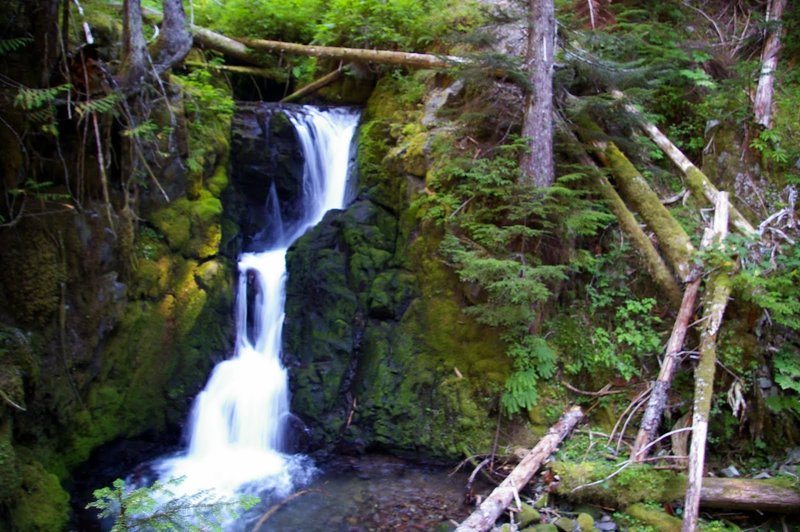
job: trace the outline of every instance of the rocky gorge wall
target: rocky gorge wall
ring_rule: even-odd
[[[93,197],[101,182],[91,153],[67,124],[61,133],[66,173],[80,174],[73,162],[87,152],[89,161],[84,179],[90,197],[56,213],[44,200],[14,226],[0,231],[0,430],[0,529],[57,531],[65,526],[69,515],[68,495],[63,488],[75,467],[89,459],[93,450],[106,443],[150,432],[163,440],[165,432],[176,433],[214,361],[226,356],[232,341],[232,262],[222,251],[238,230],[233,223],[225,223],[222,199],[228,184],[228,119],[220,115],[221,124],[194,129],[184,96],[175,84],[171,88],[170,119],[161,107],[162,120],[176,119],[180,150],[160,147],[171,155],[160,163],[155,177],[172,200],[166,201],[154,186],[140,185],[135,210],[124,199],[121,183],[127,178],[112,166],[110,206]]]

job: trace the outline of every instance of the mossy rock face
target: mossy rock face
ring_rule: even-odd
[[[423,458],[453,458],[463,454],[464,441],[473,448],[489,448],[494,431],[491,399],[509,372],[509,363],[497,334],[474,322],[462,312],[463,293],[456,275],[437,258],[438,230],[421,225],[412,206],[413,195],[423,188],[429,161],[429,131],[420,124],[419,102],[399,92],[405,85],[393,79],[382,78],[367,106],[358,135],[359,198],[343,212],[333,212],[292,246],[287,259],[288,278],[284,335],[284,358],[289,369],[293,411],[306,423],[307,447],[359,451],[378,449]]]
[[[11,523],[15,530],[35,532],[49,532],[62,530],[66,527],[69,514],[69,495],[63,490],[57,477],[45,470],[43,466],[37,462],[21,465],[20,470],[22,479],[21,488],[18,493],[11,519]]]
[[[17,456],[11,442],[11,425],[10,420],[5,419],[0,428],[0,503],[4,504],[14,497],[21,486],[22,479],[20,475]]]
[[[5,232],[0,239],[0,278],[15,318],[26,324],[41,326],[53,318],[58,308],[61,291],[61,284],[67,280],[67,274],[62,256],[58,249],[58,242],[41,227],[33,224],[22,224],[13,232]]]

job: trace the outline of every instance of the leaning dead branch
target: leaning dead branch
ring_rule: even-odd
[[[671,386],[672,378],[679,361],[688,327],[689,320],[693,313],[701,280],[699,277],[687,283],[681,305],[666,347],[666,355],[663,360],[658,378],[653,385],[646,410],[643,416],[639,430],[631,452],[631,459],[635,462],[642,462],[647,456],[646,450],[655,435],[667,402],[667,395]]]
[[[625,110],[636,117],[641,128],[684,174],[689,188],[697,198],[706,198],[710,203],[715,203],[719,191],[707,176],[695,165],[689,159],[677,146],[668,139],[656,126],[646,119],[640,111],[630,103],[624,103]],[[747,236],[755,235],[755,229],[745,217],[732,205],[730,211],[730,218],[733,225],[737,230]],[[622,100],[626,97],[619,91],[612,91],[612,97]]]
[[[753,106],[755,122],[766,128],[770,128],[772,120],[772,107],[774,80],[774,73],[777,67],[781,46],[781,38],[783,31],[781,21],[786,2],[786,0],[771,0],[768,4],[767,23],[772,27],[768,28],[769,33],[763,47],[761,57],[761,68]]]
[[[706,292],[704,313],[707,317],[701,337],[700,350],[700,358],[695,374],[695,392],[692,425],[693,431],[689,459],[689,466],[682,532],[691,532],[697,529],[697,525],[702,484],[709,411],[710,412],[716,363],[716,341],[731,290],[731,281],[726,269],[718,269],[709,279]],[[728,193],[720,192],[717,196],[716,209],[713,227],[703,240],[721,242],[727,234],[728,214]]]

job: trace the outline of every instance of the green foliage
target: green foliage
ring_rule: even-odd
[[[651,314],[656,301],[651,298],[626,300],[618,307],[614,316],[613,329],[597,327],[591,337],[594,348],[579,365],[587,368],[602,367],[612,369],[627,380],[638,373],[638,360],[646,356],[658,354],[661,350],[661,338],[655,327],[662,320]],[[578,368],[573,366],[573,371]]]
[[[19,89],[14,101],[17,106],[25,110],[29,111],[42,108],[51,104],[55,101],[59,94],[70,90],[71,86],[67,83],[53,87],[43,88],[33,88],[23,87]]]
[[[436,0],[330,0],[328,10],[322,18],[315,34],[315,41],[325,44],[383,48],[399,48],[405,50],[425,49],[435,42],[441,42],[454,33],[461,32],[476,24],[480,17],[473,1]]]
[[[152,486],[130,489],[121,478],[114,481],[112,487],[107,487],[93,491],[95,500],[85,507],[99,510],[99,518],[114,517],[115,521],[111,532],[122,532],[138,530],[177,531],[203,531],[210,530],[221,531],[225,521],[239,517],[240,510],[247,511],[259,502],[258,498],[251,496],[243,496],[233,500],[221,500],[206,491],[190,495],[176,495],[173,489],[180,485],[183,479],[170,479],[165,484],[157,480]]]
[[[82,118],[88,114],[93,113],[103,114],[112,111],[122,99],[121,95],[115,92],[112,92],[106,96],[99,98],[77,103],[75,106],[75,111],[77,112],[78,116]]]
[[[183,88],[185,99],[185,109],[189,118],[189,140],[190,146],[189,157],[186,162],[187,166],[192,173],[199,174],[203,172],[206,161],[206,156],[218,149],[220,143],[226,147],[232,113],[235,106],[232,98],[228,90],[215,84],[211,73],[206,70],[197,69],[184,76],[173,76],[173,79]]]
[[[29,37],[23,37],[21,38],[16,38],[0,39],[0,56],[17,50],[22,48],[33,42],[33,39]]]
[[[773,254],[770,249],[765,249],[756,262],[746,265],[735,279],[735,286],[739,288],[743,297],[769,312],[771,319],[781,325],[800,331],[800,271],[800,245],[795,244],[790,246],[782,253]]]
[[[788,411],[800,417],[800,358],[796,345],[787,344],[773,357],[774,378],[775,382],[781,390],[781,394],[773,396],[767,398],[767,404],[776,412]]]
[[[545,340],[530,333],[541,306],[550,297],[552,285],[566,279],[565,265],[543,263],[538,251],[543,242],[557,237],[556,219],[562,235],[591,235],[610,221],[609,215],[586,197],[586,193],[576,185],[581,181],[574,175],[563,176],[553,187],[540,189],[522,182],[516,158],[527,146],[523,139],[514,138],[507,144],[494,147],[495,157],[464,161],[450,158],[450,165],[439,172],[428,186],[434,193],[417,201],[424,218],[442,227],[445,231],[439,251],[455,269],[460,279],[479,293],[464,310],[479,322],[499,329],[515,371],[507,380],[500,404],[508,415],[537,404],[538,396],[536,390],[537,381],[553,377],[556,367],[556,353]]]
[[[198,24],[224,31],[230,35],[241,36],[254,36],[265,39],[277,39],[286,41],[306,43],[312,39],[320,16],[325,10],[326,0],[195,0],[195,12]]]

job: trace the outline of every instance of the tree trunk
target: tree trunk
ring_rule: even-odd
[[[689,465],[682,532],[694,532],[697,528],[708,425],[708,418],[712,400],[716,361],[716,341],[731,289],[731,283],[727,270],[721,269],[712,274],[709,280],[705,299],[704,324],[700,346],[700,359],[695,372],[695,391],[692,424],[692,436],[689,459]],[[720,192],[717,197],[715,216],[712,229],[704,240],[721,242],[727,234],[728,216],[728,193]]]
[[[124,0],[123,7],[123,39],[122,64],[119,75],[119,83],[125,90],[140,84],[147,70],[148,60],[148,53],[142,25],[142,12],[140,0]]]
[[[162,0],[163,18],[155,48],[154,61],[156,72],[160,74],[182,61],[191,49],[192,45],[192,37],[189,32],[185,13],[181,0]]]
[[[591,178],[593,187],[607,202],[608,207],[616,217],[622,231],[629,238],[644,262],[649,274],[659,289],[676,309],[681,305],[681,291],[671,271],[635,218],[606,177],[600,171],[579,142],[574,133],[565,126],[559,128],[560,133],[566,136],[577,151],[574,155],[580,164],[590,168],[592,172]]]
[[[325,58],[338,59],[345,61],[351,61],[370,62],[419,68],[429,68],[440,69],[466,63],[465,59],[453,56],[442,56],[416,53],[335,47],[308,45],[256,39],[241,39],[242,43],[254,50],[286,53]]]
[[[626,103],[623,108],[636,117],[642,129],[659,147],[685,175],[688,186],[697,199],[704,197],[713,204],[716,202],[718,190],[708,177],[682,153],[680,149],[676,146],[653,124],[646,119],[633,105]],[[738,209],[730,205],[730,218],[733,226],[746,236],[755,235],[755,230]],[[620,100],[624,99],[623,93],[613,90],[611,95]]]
[[[690,258],[695,254],[695,249],[685,231],[664,206],[658,197],[634,166],[615,144],[589,138],[589,142],[596,150],[597,157],[611,170],[621,195],[637,211],[648,226],[655,234],[662,249],[682,282],[689,280],[691,272]],[[587,120],[585,125],[599,133],[599,126]]]
[[[766,128],[770,128],[772,120],[772,103],[774,79],[774,73],[777,67],[781,46],[781,38],[783,31],[781,20],[785,6],[787,0],[770,0],[767,9],[768,35],[763,47],[761,57],[761,69],[753,106],[755,122]]]
[[[662,414],[667,402],[671,381],[679,361],[688,327],[689,320],[693,313],[701,279],[699,278],[687,283],[680,308],[671,333],[666,349],[666,354],[662,364],[658,378],[654,384],[641,423],[640,428],[631,451],[631,460],[635,462],[642,462],[647,456],[647,450],[644,450],[654,437],[660,423]]]
[[[555,179],[553,152],[553,73],[555,38],[555,17],[553,0],[529,0],[529,21],[527,51],[524,66],[530,85],[528,89],[522,135],[530,139],[530,150],[522,158],[521,167],[526,180],[538,187],[544,187],[552,185]]]
[[[34,39],[35,56],[39,62],[36,69],[37,78],[30,83],[35,86],[48,87],[55,64],[58,60],[58,42],[59,38],[58,15],[58,8],[59,0],[27,0],[26,5],[28,18],[29,18]]]
[[[700,503],[702,507],[724,509],[800,513],[800,492],[795,489],[777,485],[772,481],[766,480],[732,479],[704,477],[700,495]]]
[[[556,424],[551,427],[548,432],[514,469],[509,475],[471,515],[457,527],[456,532],[484,531],[490,529],[498,518],[509,505],[518,493],[530,480],[543,463],[555,450],[560,443],[583,417],[582,408],[575,406],[564,413]]]

